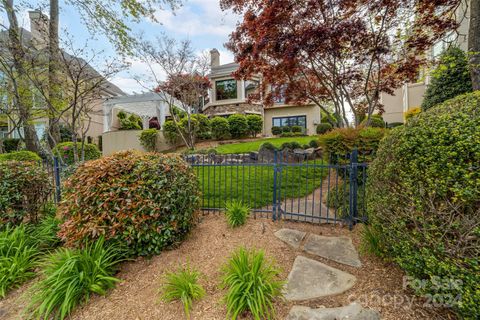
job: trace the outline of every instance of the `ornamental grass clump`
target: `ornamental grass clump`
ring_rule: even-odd
[[[59,234],[68,246],[81,247],[85,244],[103,236],[107,242],[118,242],[126,244],[129,256],[149,256],[158,254],[166,247],[181,241],[194,225],[199,203],[199,193],[198,180],[193,170],[180,156],[154,153],[144,153],[129,151],[116,154],[82,164],[65,183],[62,196],[63,200],[58,209],[59,213],[66,221],[61,225]]]
[[[13,288],[17,287],[26,281],[35,276],[34,270],[37,258],[40,253],[36,242],[30,234],[28,229],[24,224],[15,228],[8,227],[3,231],[0,232],[0,297],[4,298],[8,291]]]
[[[255,320],[275,318],[274,301],[282,295],[281,292],[284,282],[279,280],[280,270],[270,261],[265,258],[265,253],[261,250],[248,250],[242,247],[235,252],[223,269],[222,287],[227,288],[227,293],[224,300],[227,306],[227,311],[228,315],[231,319],[235,319],[245,312],[250,312]]]
[[[106,295],[107,290],[113,288],[120,280],[114,277],[116,266],[122,259],[123,251],[114,245],[105,245],[103,237],[94,243],[89,244],[83,249],[61,248],[44,258],[40,265],[42,269],[41,279],[31,287],[31,299],[26,311],[32,318],[55,319],[64,319],[80,304],[88,301],[92,294]]]
[[[177,270],[177,272],[169,272],[166,276],[166,282],[162,289],[162,293],[161,297],[165,302],[180,301],[183,305],[185,314],[187,319],[190,319],[190,313],[194,301],[202,298],[205,294],[204,288],[198,283],[201,275],[199,272],[187,265],[186,267],[182,267]]]
[[[250,210],[249,206],[244,205],[242,201],[238,200],[233,200],[226,203],[226,210],[225,212],[227,220],[228,225],[233,228],[238,227],[245,224],[249,214]]]

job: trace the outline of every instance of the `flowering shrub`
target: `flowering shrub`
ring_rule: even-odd
[[[8,162],[0,162],[0,229],[10,225],[17,225],[25,220],[36,221],[39,209],[47,200],[52,188],[50,179],[46,171],[40,166],[34,162],[6,161]]]
[[[106,240],[126,244],[131,255],[150,255],[159,254],[162,249],[180,240],[192,228],[199,203],[198,180],[193,171],[179,156],[153,153],[142,153],[129,151],[116,154],[82,164],[66,182],[63,195],[64,200],[59,207],[59,213],[66,218],[66,222],[61,226],[60,235],[68,246],[79,246],[103,236]]]
[[[58,144],[54,147],[52,151],[55,156],[60,156],[62,159],[62,161],[69,165],[74,163],[74,149],[73,151],[74,146],[73,142],[64,142]],[[84,160],[86,161],[90,160],[97,159],[102,155],[98,148],[95,144],[85,143],[84,148],[84,154],[85,152]],[[81,158],[81,143],[77,142],[78,157]]]

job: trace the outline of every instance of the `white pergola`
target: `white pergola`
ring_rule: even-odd
[[[158,93],[150,92],[148,93],[136,94],[127,96],[123,96],[111,98],[104,101],[103,106],[104,117],[103,122],[104,132],[110,131],[112,126],[112,117],[114,109],[119,109],[129,113],[138,115],[142,120],[143,124],[143,128],[148,128],[150,119],[156,116],[162,129],[165,122],[166,117],[170,115],[169,109],[169,104],[172,103],[181,110],[185,111],[180,102],[174,98],[165,93]]]

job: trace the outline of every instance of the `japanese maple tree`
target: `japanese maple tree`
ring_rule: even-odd
[[[287,103],[300,103],[313,102],[327,114],[336,113],[338,117],[329,117],[335,126],[344,127],[352,124],[350,113],[354,118],[354,124],[358,124],[363,116],[367,116],[367,126],[373,111],[383,112],[380,97],[381,92],[391,93],[403,83],[417,77],[419,69],[427,61],[426,50],[457,25],[452,14],[461,0],[257,0],[221,0],[222,8],[243,14],[243,21],[238,24],[226,46],[234,52],[236,60],[240,65],[234,76],[246,79],[260,74],[263,80],[256,95],[251,99],[261,99],[266,104],[272,104],[276,97],[284,96]],[[334,112],[324,106],[333,102]]]

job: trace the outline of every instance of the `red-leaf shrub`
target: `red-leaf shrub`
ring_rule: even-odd
[[[150,153],[143,153],[127,151],[82,164],[65,183],[64,199],[59,208],[59,212],[66,218],[66,222],[62,225],[59,234],[68,246],[80,246],[103,235],[107,241],[117,241],[127,244],[129,255],[149,255],[158,254],[163,248],[180,240],[193,226],[199,202],[198,180],[193,171],[179,156]]]

